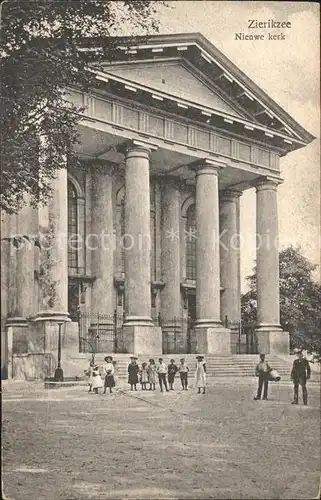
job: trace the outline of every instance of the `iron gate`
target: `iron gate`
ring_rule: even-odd
[[[79,351],[83,353],[115,353],[120,352],[120,347],[121,331],[123,323],[123,316],[118,314],[116,310],[113,315],[101,313],[82,312],[84,311],[78,313],[79,335]]]
[[[194,329],[194,322],[188,318],[180,318],[174,317],[174,318],[165,320],[161,318],[160,324],[162,331],[163,354],[187,354],[196,352],[196,339]]]
[[[231,329],[231,350],[232,354],[258,354],[258,340],[257,335],[255,331],[256,327],[255,323],[239,322],[230,322],[226,316],[225,318],[224,327]]]

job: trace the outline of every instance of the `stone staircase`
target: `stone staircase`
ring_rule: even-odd
[[[259,360],[259,356],[253,355],[242,354],[240,355],[232,355],[233,362],[239,367],[242,373],[242,376],[255,376],[255,367]],[[278,372],[282,380],[290,380],[290,375],[292,367],[293,359],[284,360],[276,356],[271,355],[266,355],[266,360],[270,366]]]
[[[256,355],[238,355],[224,356],[206,355],[205,359],[207,367],[207,377],[209,381],[213,380],[217,377],[232,377],[236,378],[251,377],[255,377],[255,367],[258,362],[259,357]],[[150,358],[153,358],[157,364],[159,357],[162,357],[165,363],[169,365],[170,359],[174,359],[178,366],[180,358],[184,357],[190,369],[190,376],[194,375],[196,360],[196,354],[184,354],[168,355],[163,355],[147,355],[141,356],[137,355],[138,359],[137,362],[140,367],[143,362],[148,362]],[[267,356],[266,360],[280,375],[282,380],[290,380],[290,373],[292,365],[292,358],[288,360],[284,360],[274,356]],[[127,369],[130,358],[130,354],[112,354],[113,358],[116,362],[115,369],[115,375],[119,380],[123,382],[127,380]],[[96,356],[96,363],[102,367],[104,363],[103,358],[106,356]]]
[[[210,385],[218,379],[222,381],[234,378],[241,380],[245,378],[254,378],[255,374],[255,367],[259,360],[259,355],[234,354],[230,356],[224,356],[206,355],[205,359],[207,367],[207,378]],[[62,365],[66,381],[70,379],[82,381],[86,384],[87,380],[84,371],[88,369],[91,354],[81,354],[74,357],[63,356]],[[190,383],[193,384],[193,379],[195,371],[196,358],[196,354],[154,354],[152,355],[138,355],[138,363],[140,367],[143,362],[148,362],[150,358],[153,358],[157,365],[159,356],[163,358],[165,363],[169,365],[170,359],[174,359],[178,366],[181,357],[184,357],[190,369]],[[290,375],[294,357],[289,355],[280,357],[266,355],[266,361],[281,375],[281,381],[290,381]],[[110,354],[116,363],[115,370],[116,385],[126,385],[128,376],[127,372],[127,368],[130,361],[130,354],[121,354]],[[320,367],[310,364],[312,373],[311,381],[320,382]],[[95,361],[98,366],[103,367],[105,363],[104,359],[109,353],[96,354]],[[47,376],[53,377],[56,366],[56,360],[53,356],[51,372]],[[32,378],[44,378],[35,376]]]

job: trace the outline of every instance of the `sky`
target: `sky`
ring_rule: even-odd
[[[168,2],[168,7],[160,7],[157,14],[160,24],[160,33],[200,32],[270,96],[276,102],[316,138],[310,145],[281,158],[281,172],[284,182],[278,189],[280,244],[281,248],[290,244],[301,247],[305,256],[315,264],[320,264],[320,74],[319,66],[320,62],[320,16],[318,4],[306,2],[248,2],[226,1],[174,1]],[[244,193],[241,199],[241,232],[246,245],[241,254],[242,289],[246,290],[245,276],[251,274],[255,261],[255,190],[249,190]],[[249,19],[287,21],[291,21],[291,28],[277,31],[286,33],[286,40],[235,41],[235,32],[250,33],[247,28]],[[272,30],[252,30],[252,33],[267,32]],[[320,279],[320,266],[315,275],[315,279]]]

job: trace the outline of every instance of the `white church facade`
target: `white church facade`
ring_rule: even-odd
[[[56,353],[58,323],[63,326],[63,356],[76,360],[92,349],[105,353],[151,354],[172,353],[197,353],[227,356],[232,353],[235,333],[241,320],[240,257],[240,198],[246,189],[256,188],[257,277],[258,309],[256,332],[259,352],[279,353],[288,351],[288,334],[280,328],[279,305],[277,191],[281,182],[280,157],[310,143],[314,138],[283,110],[199,33],[178,35],[154,35],[141,44],[119,46],[111,63],[106,63],[96,74],[97,84],[88,95],[70,88],[70,95],[74,103],[85,106],[78,129],[81,140],[77,148],[80,165],[70,165],[59,171],[53,185],[53,196],[48,204],[37,209],[26,206],[16,216],[3,215],[2,236],[6,238],[16,235],[39,235],[39,245],[26,243],[20,250],[6,240],[2,242],[2,365],[12,374],[29,370],[32,364],[45,375],[47,360]]]

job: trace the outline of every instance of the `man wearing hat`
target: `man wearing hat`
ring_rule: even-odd
[[[291,374],[291,379],[294,384],[294,399],[292,404],[298,404],[298,389],[301,384],[303,401],[304,405],[307,405],[308,401],[308,397],[306,385],[307,380],[310,379],[311,373],[311,369],[308,361],[303,355],[302,350],[298,354],[298,359],[294,360],[292,369]]]
[[[135,389],[135,392],[137,389],[136,384],[138,383],[138,379],[139,367],[137,363],[137,357],[133,356],[129,359],[131,359],[131,361],[128,366],[128,382],[131,386],[131,390]]]
[[[182,386],[182,390],[188,390],[188,376],[189,368],[186,363],[184,358],[183,357],[180,361],[180,364],[178,369],[179,371]]]
[[[169,390],[167,384],[166,378],[167,372],[167,367],[165,363],[163,362],[163,358],[159,358],[159,363],[156,370],[158,375],[160,388],[160,391],[163,392],[163,384],[165,387],[167,393]]]

